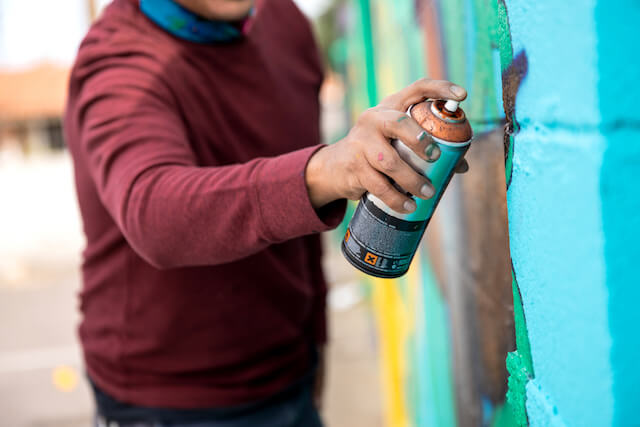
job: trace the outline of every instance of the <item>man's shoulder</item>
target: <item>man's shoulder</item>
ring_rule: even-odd
[[[258,8],[262,4],[263,13],[266,23],[270,31],[279,31],[283,34],[287,35],[289,39],[300,40],[301,37],[305,42],[313,41],[311,24],[309,20],[298,7],[293,0],[257,0]]]
[[[315,69],[322,70],[319,60],[318,49],[316,43],[312,26],[310,21],[292,0],[262,0],[263,10],[258,12],[257,20],[261,21],[260,25],[256,22],[256,27],[260,26],[257,37],[262,41],[288,57],[288,62],[294,61],[301,66],[311,65]]]
[[[82,42],[79,48],[74,67],[74,73],[87,68],[96,68],[100,69],[115,64],[124,65],[143,61],[160,65],[171,63],[177,53],[174,43],[160,31],[156,30],[152,25],[129,0],[116,0],[107,7],[100,18],[92,25]]]

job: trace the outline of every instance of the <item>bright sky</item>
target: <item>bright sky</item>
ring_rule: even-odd
[[[77,47],[88,27],[88,21],[87,0],[0,0],[0,67],[21,68],[43,61],[65,64],[70,64],[73,60]],[[326,8],[332,0],[295,0],[304,12],[310,16],[316,16]],[[111,0],[98,0],[99,7],[108,4]]]

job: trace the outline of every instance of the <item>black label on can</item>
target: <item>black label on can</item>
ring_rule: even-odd
[[[342,243],[342,250],[346,257],[355,267],[368,274],[380,277],[390,278],[402,276],[408,269],[426,227],[427,221],[405,221],[386,214],[365,197],[358,206]]]

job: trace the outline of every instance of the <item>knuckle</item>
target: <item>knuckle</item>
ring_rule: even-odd
[[[376,180],[371,184],[371,188],[369,190],[375,195],[382,198],[382,197],[386,197],[389,193],[390,189],[390,185],[386,185],[385,183],[380,180]]]
[[[425,183],[424,180],[417,176],[405,180],[401,183],[399,183],[402,188],[408,190],[412,194],[420,196],[422,187]]]
[[[375,107],[371,107],[373,108],[369,108],[361,113],[358,119],[358,124],[363,124],[368,123],[374,120],[376,113]]]
[[[376,182],[371,183],[371,188],[369,189],[372,193],[376,195],[376,196],[383,197],[389,192],[389,188],[383,183],[379,181],[374,181]]]
[[[397,104],[399,98],[402,97],[403,92],[402,88],[401,90],[393,93],[389,95],[382,99],[378,106],[382,108],[391,108],[395,105]]]
[[[434,80],[431,79],[426,77],[424,77],[417,80],[414,84],[414,88],[419,91],[423,92],[428,90],[433,84]]]
[[[350,187],[352,183],[351,179],[353,175],[352,174],[353,172],[358,170],[358,165],[355,159],[351,158],[346,160],[345,161],[343,165],[343,170],[347,172],[347,177],[346,182]]]
[[[386,155],[383,159],[379,161],[381,167],[385,172],[392,173],[398,170],[399,166],[399,159],[397,156],[393,155]]]
[[[400,126],[400,124],[396,121],[398,120],[385,119],[383,122],[383,128],[387,131],[394,134],[395,135]]]

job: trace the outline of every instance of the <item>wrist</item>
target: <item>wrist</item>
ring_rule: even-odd
[[[305,171],[305,181],[312,206],[316,209],[318,209],[335,200],[339,199],[332,187],[332,182],[328,173],[328,159],[330,158],[331,146],[325,146],[316,151],[311,157],[308,162]]]

